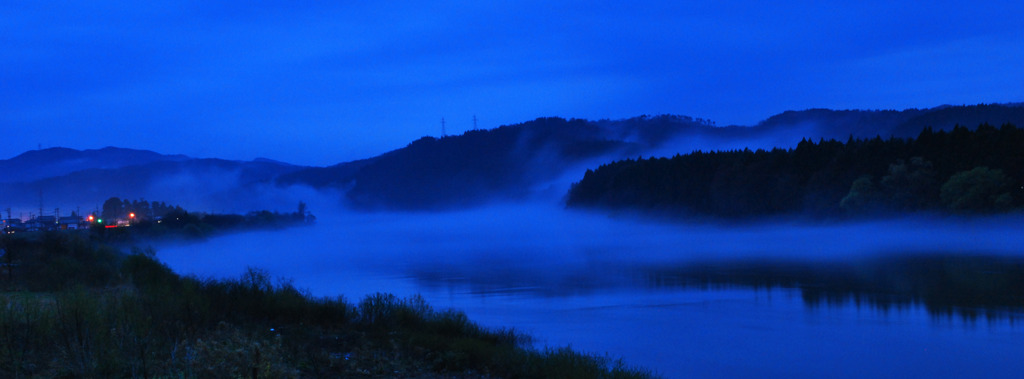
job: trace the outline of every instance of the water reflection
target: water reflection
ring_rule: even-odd
[[[1024,235],[1016,231],[1021,220],[917,222],[905,221],[820,226],[780,225],[729,227],[709,225],[651,225],[554,212],[543,222],[515,214],[521,209],[440,215],[373,215],[324,223],[283,233],[250,233],[216,237],[200,245],[158,247],[160,257],[179,273],[234,278],[248,266],[266,268],[319,296],[343,295],[351,301],[382,290],[403,297],[421,293],[433,307],[458,309],[486,327],[515,327],[549,346],[572,346],[580,350],[622,358],[627,362],[655,369],[669,377],[1006,377],[1024,372],[1024,328],[1020,328],[1024,286]],[[985,253],[961,252],[971,248]],[[918,251],[954,252],[924,254]]]
[[[619,288],[658,289],[723,289],[748,288],[756,290],[791,289],[798,291],[806,308],[867,307],[883,312],[922,306],[935,319],[957,317],[969,322],[984,319],[1014,322],[1024,319],[1024,257],[970,253],[936,253],[932,254],[894,254],[845,261],[749,260],[717,261],[625,266],[621,264],[560,267],[556,276],[549,269],[541,270],[511,263],[491,267],[434,266],[412,268],[409,275],[425,288],[457,288],[482,296],[509,294],[549,297],[573,296]]]
[[[939,253],[935,254],[891,255],[846,262],[769,262],[765,261],[727,262],[682,265],[673,267],[649,267],[642,270],[646,285],[654,287],[695,287],[712,285],[737,286],[756,288],[798,288],[805,305],[811,307],[867,306],[883,311],[921,305],[934,317],[960,317],[966,320],[987,319],[1020,320],[1024,314],[1024,258],[967,253]]]
[[[617,267],[622,271],[633,271],[632,275],[606,275],[616,271],[610,267],[598,270],[565,270],[566,277],[582,278],[578,287],[573,280],[553,280],[519,269],[508,275],[460,272],[453,267],[410,279],[433,305],[463,309],[474,319],[490,327],[512,326],[538,338],[538,347],[568,345],[598,354],[607,352],[626,361],[657,370],[666,377],[822,377],[845,378],[874,377],[1008,377],[1023,370],[1020,319],[1020,310],[1001,312],[994,308],[977,312],[961,307],[951,314],[925,306],[923,301],[901,295],[858,292],[858,286],[847,286],[843,291],[829,292],[826,284],[811,285],[764,276],[758,281],[739,279],[756,275],[725,275],[739,268],[702,265],[698,272],[713,271],[717,279],[685,274],[696,266],[644,268]],[[778,265],[794,271],[800,265]],[[850,264],[849,273],[864,270]],[[837,276],[837,282],[852,282]],[[761,265],[749,264],[750,271]]]

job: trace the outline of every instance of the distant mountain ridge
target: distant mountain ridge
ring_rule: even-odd
[[[531,186],[557,177],[570,168],[599,157],[639,154],[662,145],[685,131],[695,132],[712,127],[704,121],[682,116],[641,117],[614,121],[591,121],[550,117],[488,130],[472,130],[458,136],[424,137],[402,148],[371,158],[323,168],[308,168],[283,176],[279,183],[347,188],[346,199],[354,207],[372,209],[433,209],[469,206],[496,198],[508,199],[529,196]]]
[[[164,155],[151,151],[112,147],[107,147],[100,149],[77,150],[62,147],[44,149],[28,151],[12,158],[0,161],[0,183],[25,182],[64,175],[83,170],[92,169],[115,169],[123,167],[141,165],[157,162],[171,162],[192,159],[183,155]]]
[[[248,162],[206,158],[194,158],[183,155],[164,155],[152,151],[110,147],[91,150],[78,150],[60,147],[30,151],[0,162],[0,206],[22,207],[43,203],[46,212],[63,205],[96,206],[109,197],[156,199],[191,204],[216,205],[219,200],[203,201],[203,197],[214,199],[230,199],[248,191],[256,185],[270,186],[273,178],[301,167],[265,159],[259,159]]]
[[[434,209],[450,207],[469,206],[495,198],[515,198],[528,196],[535,186],[584,165],[594,166],[613,160],[641,155],[668,155],[691,152],[694,147],[707,151],[748,145],[754,141],[768,141],[766,148],[795,146],[801,140],[889,137],[906,138],[916,137],[926,126],[937,130],[951,130],[956,124],[974,128],[983,123],[1024,125],[1024,106],[994,104],[969,106],[942,106],[930,109],[920,109],[877,111],[815,109],[785,112],[771,117],[754,126],[717,127],[711,121],[682,116],[642,116],[629,119],[588,121],[578,119],[544,118],[484,131],[470,131],[458,136],[424,137],[402,148],[375,157],[326,167],[301,169],[281,177],[279,183],[344,189],[347,202],[354,207],[372,209]]]
[[[111,196],[156,199],[189,205],[207,198],[215,205],[233,199],[260,196],[260,191],[273,187],[281,189],[296,185],[342,192],[344,202],[355,208],[417,210],[469,207],[495,199],[515,199],[528,197],[540,191],[562,191],[551,183],[564,181],[565,186],[580,179],[586,169],[626,157],[682,155],[697,150],[792,147],[802,140],[890,137],[911,138],[928,126],[939,132],[960,124],[972,129],[983,123],[1024,125],[1024,103],[963,106],[942,106],[928,109],[888,110],[844,110],[812,109],[779,113],[753,126],[717,126],[709,120],[674,115],[644,116],[618,120],[589,120],[548,117],[487,130],[472,130],[459,135],[420,138],[407,146],[372,157],[324,167],[298,166],[262,158],[247,162],[161,154],[150,151],[110,147],[91,150],[56,148],[29,151],[0,162],[0,208],[20,204],[39,204],[40,191],[47,203],[91,204]]]
[[[834,110],[817,108],[800,111],[788,111],[772,116],[752,127],[764,133],[773,133],[805,127],[809,133],[805,137],[843,140],[851,136],[858,138],[870,138],[875,136],[905,138],[915,137],[924,127],[930,127],[936,131],[943,130],[948,131],[957,125],[973,128],[985,123],[997,126],[1004,124],[1024,125],[1024,104],[1019,103],[1011,104],[983,104],[968,106],[957,106],[945,105],[927,109],[885,110]]]

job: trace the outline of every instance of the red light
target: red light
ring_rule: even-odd
[[[95,221],[94,220],[94,216],[93,215],[89,215],[88,217],[88,221],[91,222]]]
[[[106,225],[105,228],[117,228],[117,225]]]
[[[129,218],[135,218],[135,214],[134,213],[130,213],[129,216]]]

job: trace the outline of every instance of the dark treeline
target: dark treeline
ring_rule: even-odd
[[[984,124],[973,131],[959,125],[949,132],[924,129],[916,139],[883,138],[809,141],[805,139],[792,149],[697,152],[670,158],[630,159],[603,165],[595,170],[588,170],[583,179],[571,188],[567,200],[568,206],[630,209],[677,214],[699,214],[730,218],[807,213],[816,216],[856,216],[919,211],[945,211],[957,213],[998,212],[1019,209],[1024,203],[1024,131],[1008,124],[998,128]]]
[[[0,252],[4,259],[0,278],[0,377],[173,377],[188,378],[403,377],[631,378],[652,376],[603,357],[577,353],[567,348],[539,351],[529,347],[529,338],[508,329],[490,330],[474,324],[462,312],[434,310],[419,297],[401,299],[389,294],[373,294],[353,305],[342,298],[317,298],[293,286],[290,281],[271,278],[265,270],[249,269],[238,279],[207,279],[179,276],[154,258],[152,249],[125,254],[88,238],[84,233],[56,232],[0,235]]]
[[[164,202],[150,202],[144,199],[140,199],[131,201],[115,197],[111,197],[104,202],[99,217],[110,220],[121,219],[128,219],[129,215],[133,215],[140,220],[156,220],[161,219],[171,212],[184,212],[184,209],[176,205],[169,205]]]
[[[202,238],[218,233],[244,229],[270,229],[314,223],[316,219],[304,202],[299,202],[295,212],[282,213],[268,210],[254,211],[243,214],[223,214],[196,212],[190,212],[177,205],[168,205],[162,202],[148,202],[144,200],[131,201],[113,197],[104,202],[100,219],[92,224],[91,232],[94,238],[104,242],[125,242],[136,239],[173,237]],[[129,227],[110,229],[105,226],[120,224]]]

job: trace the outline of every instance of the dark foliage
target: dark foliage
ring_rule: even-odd
[[[104,202],[101,222],[95,221],[90,229],[91,238],[106,243],[124,243],[146,239],[169,238],[201,239],[217,233],[251,229],[277,229],[291,226],[313,224],[316,218],[309,212],[305,203],[300,202],[296,211],[288,213],[271,212],[267,210],[255,211],[244,214],[216,214],[187,211],[179,206],[170,206],[162,202],[150,203],[144,200],[129,201],[113,197]],[[119,225],[124,227],[108,228],[108,226]]]
[[[111,197],[104,202],[100,214],[93,216],[112,221],[117,219],[128,220],[130,215],[135,219],[140,221],[145,220],[157,220],[165,217],[172,212],[185,212],[180,206],[173,205],[169,205],[164,202],[150,202],[144,199],[130,201],[127,199],[122,199],[115,197]]]
[[[395,377],[512,377],[521,378],[588,377],[629,378],[652,376],[642,371],[626,368],[603,357],[577,353],[568,349],[540,352],[527,346],[529,339],[510,330],[489,330],[472,323],[459,311],[435,311],[420,298],[401,299],[389,294],[372,294],[355,306],[340,298],[316,298],[281,279],[274,280],[265,270],[249,269],[238,279],[221,280],[179,276],[154,258],[152,249],[134,249],[129,256],[90,241],[83,233],[57,232],[0,236],[0,249],[17,264],[5,265],[4,292],[0,292],[0,377],[182,377],[186,378]]]
[[[699,214],[730,218],[804,213],[830,217],[898,212],[937,210],[956,212],[993,212],[1019,209],[1024,202],[1024,131],[1008,124],[998,128],[983,123],[974,131],[958,126],[948,132],[925,129],[914,139],[849,139],[844,143],[833,140],[809,141],[805,139],[792,149],[697,152],[670,158],[630,159],[603,165],[596,170],[588,170],[581,181],[573,185],[567,199],[568,206],[639,210],[675,214]]]

